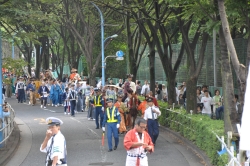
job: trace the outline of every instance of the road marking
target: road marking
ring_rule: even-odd
[[[46,124],[46,120],[43,118],[36,118],[34,119],[35,121],[39,120],[39,124]]]
[[[87,124],[84,124],[90,132],[96,137],[97,137],[100,144],[100,150],[102,161],[102,162],[106,162],[107,156],[105,149],[105,147],[101,145],[101,140],[99,136],[95,131],[90,128],[89,127]],[[83,124],[82,122],[72,117],[71,118],[71,119],[78,122],[79,123]]]
[[[55,112],[57,111],[49,110],[47,110],[54,113]]]

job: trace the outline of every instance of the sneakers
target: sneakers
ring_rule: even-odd
[[[48,104],[46,105],[50,106],[50,104]]]
[[[55,105],[55,107],[58,107],[58,105]]]
[[[75,111],[75,113],[78,113],[78,111]]]
[[[90,118],[87,119],[90,120]]]
[[[54,105],[55,104],[52,104],[52,108]]]
[[[64,112],[65,115],[68,113]]]
[[[28,104],[30,105],[30,103],[31,105],[30,100]]]
[[[41,105],[41,108],[43,108],[43,105]]]
[[[94,118],[93,121],[95,120]]]
[[[45,105],[44,108],[45,109],[46,109]]]
[[[70,115],[70,113],[67,114]]]

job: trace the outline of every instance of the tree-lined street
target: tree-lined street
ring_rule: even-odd
[[[45,132],[47,128],[45,121],[46,118],[51,116],[60,118],[64,123],[61,127],[62,132],[66,138],[68,155],[68,164],[73,166],[82,165],[80,166],[95,165],[106,165],[121,166],[125,164],[126,156],[126,152],[123,146],[123,141],[124,135],[119,135],[120,142],[117,150],[112,152],[108,152],[106,137],[104,148],[101,144],[102,129],[95,129],[94,121],[88,121],[86,117],[86,112],[76,114],[76,117],[72,117],[63,114],[63,107],[47,107],[47,109],[41,109],[38,105],[34,106],[29,106],[31,105],[17,103],[15,99],[8,99],[9,102],[15,110],[17,119],[15,119],[21,131],[21,141],[18,150],[7,165],[8,166],[18,165],[23,166],[37,165],[38,166],[42,165],[45,161],[45,154],[39,151],[40,146],[45,136]],[[189,149],[184,145],[182,145],[169,134],[165,131],[161,131],[159,138],[155,147],[155,152],[151,154],[148,154],[149,161],[149,165],[157,165],[159,166],[168,165],[201,166],[200,159]]]

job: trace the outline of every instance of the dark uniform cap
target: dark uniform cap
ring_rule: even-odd
[[[97,92],[101,92],[101,89],[95,88],[94,91]]]
[[[106,103],[113,102],[113,99],[112,98],[108,98],[106,101]]]
[[[59,119],[54,117],[50,117],[46,119],[46,124],[47,122],[48,126],[61,125],[63,124],[62,120]]]
[[[148,97],[147,100],[147,102],[153,102],[153,98],[152,97]]]
[[[121,92],[117,94],[117,97],[123,98],[124,94]]]

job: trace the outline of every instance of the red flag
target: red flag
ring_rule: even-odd
[[[104,146],[104,134],[105,132],[103,130],[102,139],[102,146]]]

